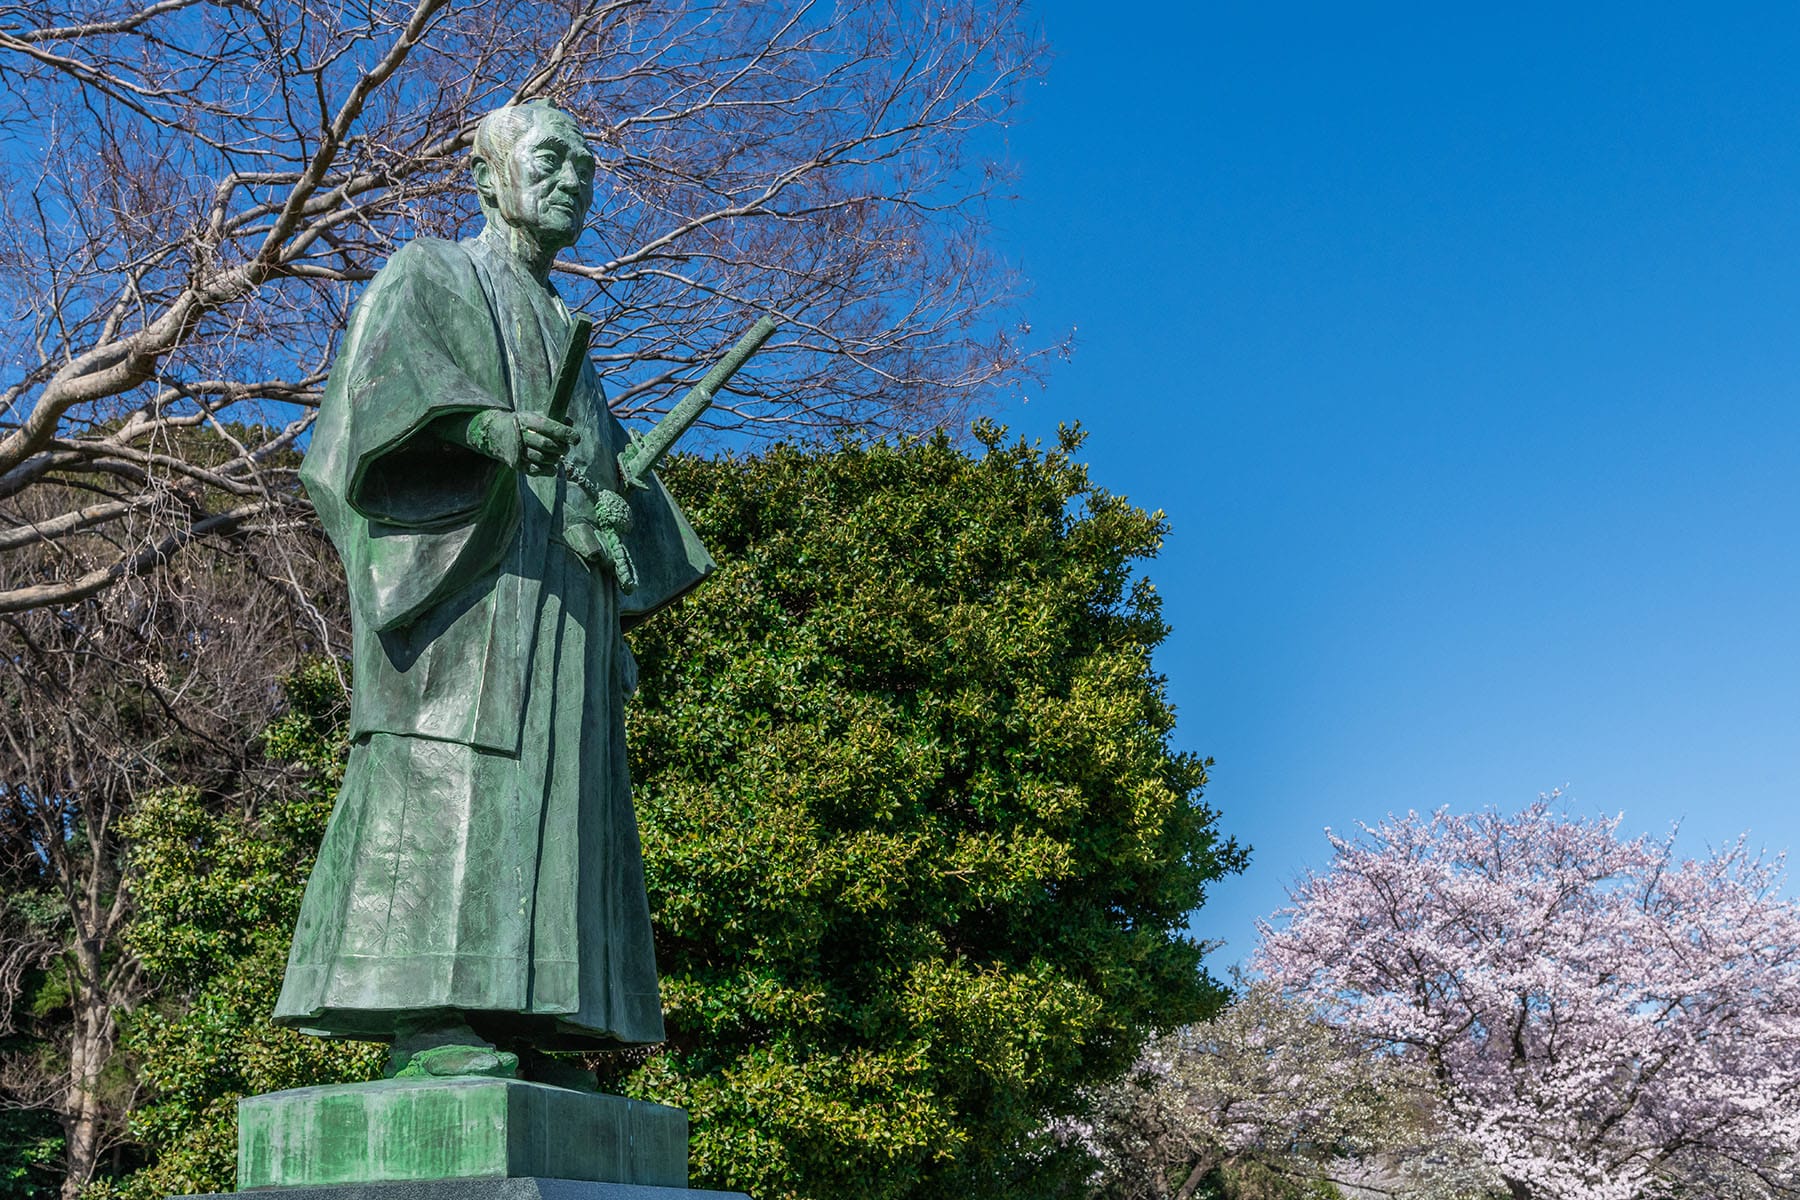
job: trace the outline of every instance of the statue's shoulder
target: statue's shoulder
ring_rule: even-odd
[[[465,243],[432,237],[419,237],[401,246],[388,260],[379,273],[381,277],[393,276],[402,277],[420,276],[433,279],[462,281],[474,279],[474,267],[469,249]]]
[[[372,280],[358,306],[367,319],[381,321],[393,316],[406,316],[421,306],[485,308],[483,287],[466,243],[422,236],[407,243],[393,253]]]

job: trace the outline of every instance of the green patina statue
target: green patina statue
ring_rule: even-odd
[[[417,1076],[515,1075],[554,1081],[559,1068],[539,1051],[652,1043],[664,1038],[652,936],[629,784],[622,708],[636,671],[620,631],[683,594],[714,569],[710,557],[650,468],[673,437],[662,427],[635,443],[608,411],[586,353],[587,318],[570,312],[547,277],[555,255],[578,239],[592,195],[595,160],[570,117],[543,103],[491,112],[475,133],[472,173],[487,225],[470,241],[416,240],[396,253],[360,299],[329,381],[301,476],[346,567],[354,615],[352,747],[341,792],[305,895],[275,1020],[323,1036],[393,1041],[390,1074]],[[765,323],[697,390],[708,395],[774,326]]]

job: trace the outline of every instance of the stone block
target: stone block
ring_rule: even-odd
[[[551,1178],[505,1178],[497,1179],[463,1179],[294,1188],[284,1189],[279,1200],[750,1200],[743,1193],[627,1184],[586,1182]],[[233,1200],[233,1194],[206,1194],[173,1200]]]
[[[239,1103],[238,1190],[398,1183],[405,1181],[501,1180],[526,1177],[685,1189],[687,1173],[687,1118],[682,1109],[517,1080],[466,1077],[442,1079],[392,1079],[368,1083],[295,1089],[245,1098]]]

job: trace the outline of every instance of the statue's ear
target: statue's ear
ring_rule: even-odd
[[[495,196],[492,167],[485,158],[475,157],[472,161],[472,172],[478,198],[489,205],[495,203]]]

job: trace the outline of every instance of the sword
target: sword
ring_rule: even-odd
[[[746,361],[764,345],[779,327],[765,314],[724,356],[680,402],[646,434],[633,438],[632,444],[618,456],[620,472],[626,490],[649,488],[649,475],[678,440],[712,404],[716,394]]]
[[[716,394],[746,361],[765,344],[779,326],[765,315],[648,434],[638,437],[617,457],[623,492],[648,488],[651,473],[676,442],[712,404]],[[598,483],[581,464],[565,459],[562,465],[571,481],[587,494],[594,507],[594,520],[571,522],[563,531],[569,546],[585,560],[602,560],[610,564],[621,591],[629,595],[637,585],[637,572],[620,536],[629,529],[630,513],[622,495]],[[593,324],[591,317],[578,313],[573,316],[570,337],[557,373],[548,416],[563,422],[587,352]]]
[[[591,316],[582,312],[571,313],[571,326],[567,343],[555,378],[552,399],[546,414],[558,422],[566,423],[569,404],[582,367],[587,359],[594,322]]]
[[[582,368],[587,358],[594,321],[587,313],[575,312],[572,316],[569,338],[554,380],[553,393],[546,415],[559,422],[566,423],[568,408]],[[566,473],[588,496],[591,501],[598,502],[603,486],[578,462],[565,458],[561,465]]]

